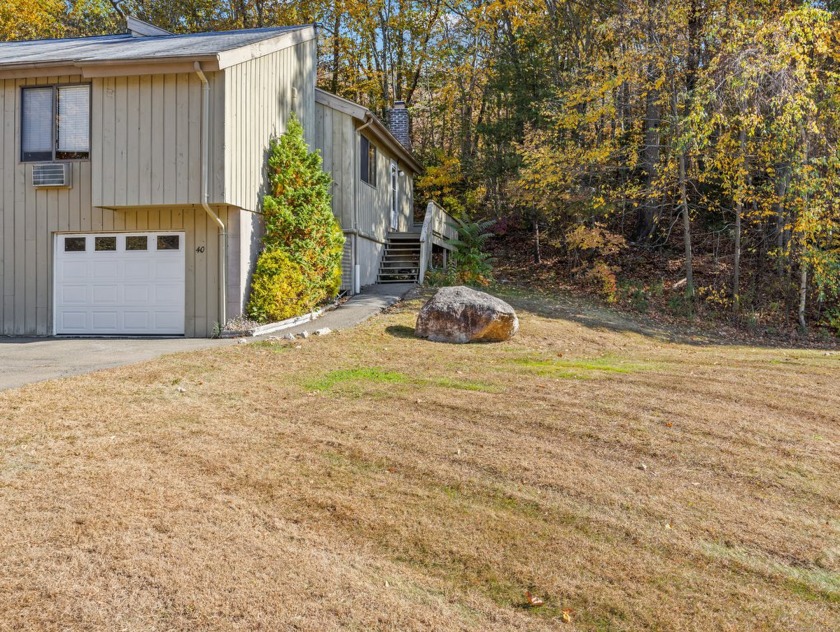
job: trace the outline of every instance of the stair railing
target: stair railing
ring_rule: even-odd
[[[421,285],[424,281],[425,275],[431,265],[433,248],[436,238],[441,245],[457,238],[458,234],[451,216],[439,205],[431,200],[428,204],[420,235],[421,252],[420,257],[420,265],[418,281]]]

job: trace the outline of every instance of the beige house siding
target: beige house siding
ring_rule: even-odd
[[[0,80],[0,135],[3,141],[0,156],[0,234],[0,335],[51,335],[53,328],[52,269],[55,234],[70,232],[86,233],[102,231],[113,232],[172,230],[186,232],[186,336],[208,336],[218,319],[218,230],[200,207],[172,206],[117,211],[95,208],[92,203],[93,160],[72,162],[73,189],[34,189],[30,183],[30,164],[20,163],[19,114],[21,88],[25,85],[47,85],[57,83],[78,83],[82,79],[76,75],[32,80]],[[226,207],[218,207],[224,219],[228,215]]]
[[[320,103],[316,103],[315,147],[321,152],[324,171],[330,174],[333,179],[332,194],[333,212],[344,230],[350,230],[354,228],[353,216],[354,200],[360,181],[356,174],[355,145],[358,137],[356,133],[352,117],[346,114],[328,107]]]
[[[91,127],[92,205],[107,208],[195,204],[201,201],[201,142],[202,84],[195,73],[99,78],[92,80]],[[210,156],[211,166],[210,195],[211,203],[224,203],[224,72],[206,73],[210,86]]]
[[[413,224],[413,175],[389,151],[371,140],[377,147],[377,187],[362,182],[360,175],[360,137],[364,132],[357,129],[360,123],[347,113],[320,102],[316,104],[315,147],[321,151],[324,169],[333,179],[333,212],[345,231],[357,231],[354,262],[360,264],[360,285],[364,286],[376,283],[379,265],[391,227],[391,165],[395,163],[403,175],[399,177],[399,221],[396,232],[409,232]],[[348,289],[353,286],[346,277],[341,288]],[[348,268],[344,266],[344,276],[348,275]]]
[[[225,160],[225,199],[228,204],[252,211],[260,210],[261,197],[265,190],[265,168],[270,138],[283,133],[290,113],[294,110],[303,125],[307,143],[313,145],[315,120],[316,40],[310,40],[260,58],[250,60],[225,69],[225,104],[226,121],[224,130]]]
[[[355,176],[359,180],[358,193],[358,222],[360,232],[381,241],[386,241],[389,232],[408,232],[411,227],[413,212],[412,204],[413,177],[383,147],[377,147],[377,183],[375,187],[360,181],[360,173]],[[399,179],[399,221],[396,230],[391,230],[391,164],[397,164],[397,170],[404,170],[404,176]],[[357,133],[356,150],[357,155],[360,150]]]

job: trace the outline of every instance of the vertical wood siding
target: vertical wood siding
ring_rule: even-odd
[[[385,241],[391,228],[391,165],[397,161],[383,147],[377,147],[377,185],[373,187],[360,181],[358,187],[358,221],[359,231],[378,240]],[[405,176],[399,179],[399,222],[396,232],[407,232],[411,229],[412,200],[413,177],[406,171]],[[360,152],[358,134],[356,134],[355,152]],[[359,180],[360,174],[355,175]]]
[[[333,181],[332,192],[332,202],[333,212],[344,230],[353,230],[353,206],[359,179],[356,174],[355,147],[356,135],[352,117],[322,104],[316,102],[315,148],[321,151],[324,171],[332,176]]]
[[[295,112],[303,125],[307,142],[312,146],[314,141],[316,62],[315,41],[311,40],[278,52],[225,69],[225,184],[225,203],[251,211],[260,211],[261,198],[266,189],[266,162],[270,139],[283,133],[291,111]]]
[[[372,187],[360,179],[360,133],[356,131],[356,123],[351,116],[320,103],[316,104],[315,147],[321,151],[324,170],[333,178],[332,201],[334,214],[345,231],[358,230],[358,236],[355,260],[360,266],[361,285],[369,285],[376,282],[379,264],[390,229],[391,191],[390,174],[391,164],[397,162],[391,154],[381,146],[377,146],[377,187]],[[403,168],[404,175],[399,178],[399,221],[398,232],[409,232],[413,227],[413,175]],[[353,268],[343,266],[343,280],[342,289],[351,289],[352,277],[348,272]],[[358,213],[357,222],[353,221],[354,212]]]
[[[92,128],[92,202],[94,206],[109,208],[140,206],[197,204],[201,202],[201,144],[202,84],[194,73],[93,79],[91,112]],[[210,89],[210,111],[211,203],[224,203],[224,127],[225,121],[224,72],[207,73]]]
[[[72,232],[177,230],[186,232],[186,335],[207,337],[218,319],[218,231],[199,206],[172,206],[114,211],[93,207],[94,165],[105,171],[107,161],[95,160],[97,144],[92,161],[72,161],[73,189],[34,189],[30,183],[31,165],[19,163],[20,93],[22,86],[81,82],[81,77],[68,76],[33,80],[0,80],[0,135],[2,139],[0,154],[0,305],[0,335],[50,335],[52,331],[52,275],[54,235],[58,232]],[[110,187],[121,181],[114,172],[113,161],[108,169]],[[100,187],[105,185],[104,175],[97,176]],[[227,217],[227,208],[220,207],[223,217]],[[133,93],[126,91],[127,101]],[[142,133],[138,142],[143,146]]]

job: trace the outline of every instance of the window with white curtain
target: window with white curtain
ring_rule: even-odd
[[[22,161],[27,162],[88,159],[90,154],[90,85],[68,85],[58,86],[24,88],[22,94]]]

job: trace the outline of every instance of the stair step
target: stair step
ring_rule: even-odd
[[[420,251],[422,247],[418,244],[397,244],[389,243],[386,247],[387,250],[408,251]]]

